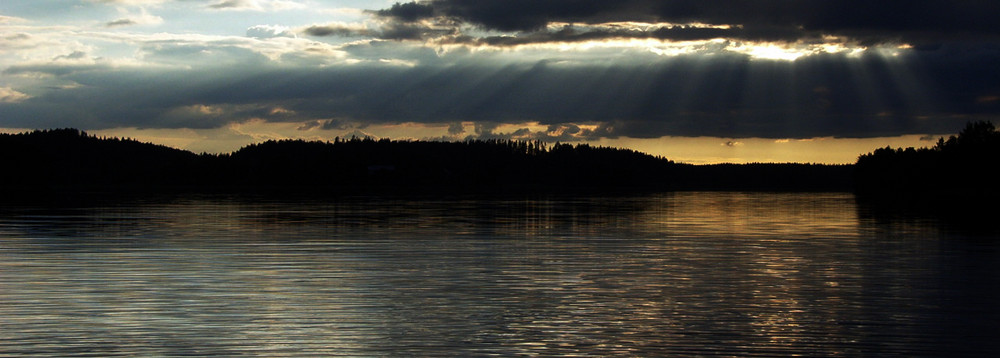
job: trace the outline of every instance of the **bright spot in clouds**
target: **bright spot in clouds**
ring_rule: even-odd
[[[0,3],[0,130],[64,127],[144,138],[197,151],[229,151],[254,141],[282,138],[324,139],[361,134],[406,139],[447,140],[494,138],[592,143],[635,148],[682,161],[793,161],[846,162],[889,141],[921,146],[920,138],[952,133],[971,120],[992,120],[1000,113],[999,26],[994,19],[1000,8],[995,2],[918,2],[899,10],[895,2],[875,3],[860,10],[849,1],[803,0],[777,8],[767,1],[709,2],[690,0],[531,2],[435,0],[407,3],[388,1],[223,0],[201,1],[133,0],[86,0],[68,7],[63,3],[9,1]]]
[[[7,87],[0,87],[0,102],[5,103],[15,103],[23,101],[31,97],[30,96]]]

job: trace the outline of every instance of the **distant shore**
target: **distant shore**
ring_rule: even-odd
[[[1000,135],[990,121],[970,123],[959,135],[941,139],[934,148],[882,148],[860,156],[856,164],[761,163],[696,165],[682,163],[628,149],[512,140],[479,140],[459,142],[403,141],[355,137],[328,141],[283,140],[252,144],[228,154],[200,154],[129,139],[96,137],[75,129],[38,130],[19,134],[0,134],[0,153],[4,153],[6,173],[0,177],[0,184],[9,195],[51,193],[171,193],[293,194],[330,195],[414,193],[442,194],[623,193],[678,191],[777,191],[854,192],[868,200],[890,200],[902,202],[974,201],[1000,197],[992,170],[1000,166]]]
[[[0,183],[9,188],[17,187],[37,190],[162,191],[257,192],[307,191],[318,192],[526,192],[607,192],[693,190],[851,191],[853,166],[788,163],[689,165],[627,149],[561,144],[503,140],[452,142],[396,141],[365,138],[338,139],[328,142],[292,140],[267,142],[248,146],[229,154],[197,154],[163,146],[116,138],[98,138],[74,129],[58,129],[0,136],[0,150],[8,154],[9,174],[0,178]]]

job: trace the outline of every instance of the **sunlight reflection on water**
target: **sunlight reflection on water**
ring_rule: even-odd
[[[991,326],[997,322],[998,245],[993,241],[966,241],[928,221],[886,222],[867,216],[850,194],[676,193],[644,197],[430,198],[373,197],[289,202],[256,198],[201,197],[109,202],[93,206],[59,207],[4,206],[0,215],[0,355],[81,356],[217,355],[284,356],[323,355],[372,356],[417,356],[540,355],[544,356],[757,355],[880,355],[931,356],[987,353],[998,348]]]

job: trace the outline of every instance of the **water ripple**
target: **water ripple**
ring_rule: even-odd
[[[983,355],[997,350],[998,253],[997,244],[956,240],[930,223],[899,225],[862,219],[851,195],[841,194],[681,193],[637,198],[446,199],[358,198],[337,202],[267,202],[214,198],[70,208],[3,208],[0,217],[0,356],[456,356],[846,356],[902,356]]]

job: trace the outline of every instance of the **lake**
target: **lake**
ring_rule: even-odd
[[[11,204],[0,206],[0,356],[386,356],[791,356],[985,356],[1000,350],[1000,243],[994,231],[973,230],[932,216],[886,211],[860,204],[851,193],[678,192],[646,195],[483,197],[362,196],[296,200],[259,196],[188,195],[51,204]]]

